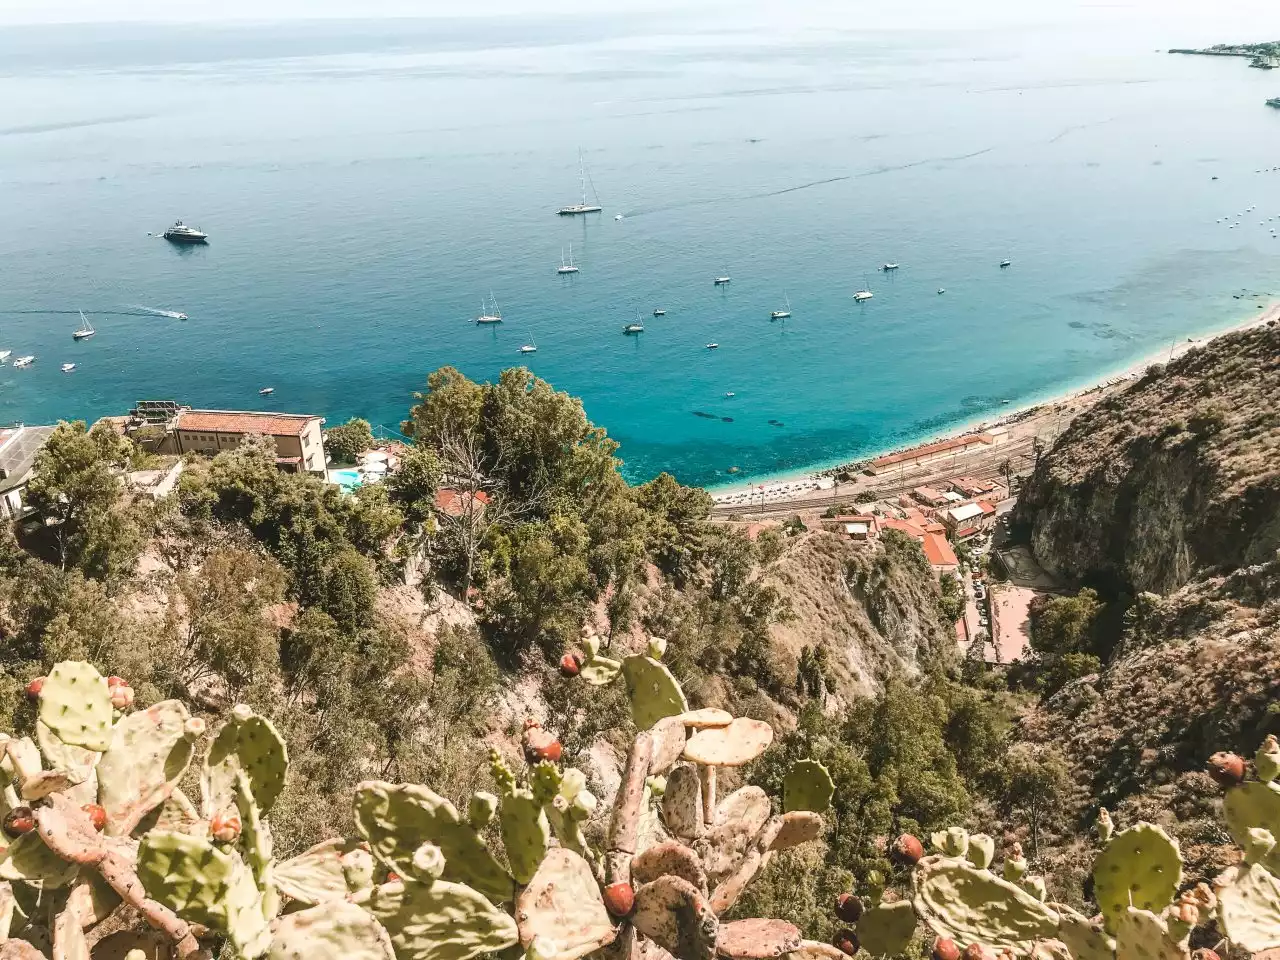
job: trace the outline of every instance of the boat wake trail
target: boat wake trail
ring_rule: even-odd
[[[931,164],[957,162],[974,158],[992,152],[995,148],[990,147],[960,155],[925,158],[901,164],[875,168],[861,172],[822,179],[771,191],[693,200],[666,205],[623,212],[623,217],[628,218],[699,206],[740,202],[770,198],[854,179],[879,175]]]
[[[131,307],[148,315],[161,316],[173,319],[186,319],[186,315],[176,311],[166,310],[158,308],[153,308],[141,305],[132,304]]]
[[[1056,143],[1071,134],[1079,131],[1106,124],[1111,123],[1121,118],[1118,116],[1114,116],[1109,118],[1097,121],[1069,126],[1063,129],[1056,135],[1047,141],[1048,144]]]
[[[14,126],[0,128],[0,136],[11,136],[46,133],[104,125],[130,122],[140,120],[152,119],[155,114],[124,114],[97,118],[49,123]]]

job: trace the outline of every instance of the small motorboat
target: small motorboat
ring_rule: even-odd
[[[16,368],[25,368],[30,366],[35,361],[36,357],[33,355],[28,355],[16,359],[12,365]]]
[[[735,397],[735,393],[731,391],[724,393],[725,398],[731,398]]]
[[[624,215],[620,214],[616,214],[613,219],[616,221],[621,221],[624,219]]]
[[[1006,268],[1010,266],[1012,262],[1010,259],[1005,259],[1000,262],[999,266],[1002,268]]]
[[[858,302],[863,302],[873,298],[873,293],[865,288],[858,291],[853,295],[853,299]]]
[[[64,373],[70,373],[76,369],[76,363],[63,363],[61,366],[61,371]]]
[[[640,323],[630,323],[624,326],[623,331],[624,335],[629,335],[638,334],[644,332],[644,326]]]
[[[530,344],[524,344],[519,349],[520,354],[530,354],[537,351],[536,345]]]
[[[271,394],[275,391],[273,387],[265,387],[259,390],[259,396],[266,396]]]
[[[945,288],[943,288],[939,287],[936,294],[940,295],[944,294],[946,292]]]
[[[717,342],[706,343],[706,349],[711,350],[718,349],[719,345]]]
[[[667,312],[665,309],[659,308],[653,309],[653,316],[656,317],[665,316]]]
[[[896,263],[886,263],[882,266],[881,270],[887,272],[899,269],[900,264]]]
[[[713,282],[714,285],[719,286],[726,285],[730,283],[732,278],[728,276],[722,276],[720,277],[716,277]]]

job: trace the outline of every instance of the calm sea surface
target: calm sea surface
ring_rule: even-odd
[[[394,430],[430,369],[449,363],[480,379],[519,363],[584,400],[589,416],[617,438],[632,480],[669,470],[688,483],[711,484],[824,464],[905,441],[1104,374],[1187,336],[1244,319],[1280,280],[1280,115],[1262,102],[1280,94],[1280,78],[1233,60],[1166,56],[1157,46],[1269,38],[1017,27],[984,31],[861,30],[850,24],[769,29],[666,17],[304,24],[269,27],[37,27],[0,30],[0,349],[39,357],[28,371],[0,366],[0,423],[124,413],[137,398],[174,399],[200,406],[320,412],[333,424],[355,414]],[[577,199],[580,146],[605,214],[561,219],[554,209]],[[152,236],[179,216],[211,233],[208,247],[180,249]],[[493,329],[468,323],[492,290],[507,322]],[[99,331],[89,342],[71,341],[82,308]],[[581,273],[565,279],[554,272],[570,242]],[[189,313],[187,322],[146,313],[137,306]],[[875,298],[862,306],[850,297],[866,281]],[[639,312],[646,333],[622,336]],[[769,322],[787,299],[793,319]]]

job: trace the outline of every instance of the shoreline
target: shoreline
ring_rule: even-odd
[[[855,460],[843,459],[832,464],[813,465],[741,481],[734,480],[704,487],[721,507],[730,498],[747,492],[781,503],[820,491],[819,481],[874,459],[910,450],[921,445],[954,438],[1020,422],[1044,407],[1054,407],[1080,399],[1090,394],[1136,378],[1155,363],[1166,363],[1183,355],[1190,350],[1222,336],[1280,320],[1280,300],[1271,299],[1257,307],[1259,312],[1252,316],[1186,338],[1167,349],[1163,348],[1126,363],[1115,371],[1091,378],[1088,383],[1052,391],[1036,398],[1032,398],[992,419],[990,413],[965,420],[936,435],[872,450]]]

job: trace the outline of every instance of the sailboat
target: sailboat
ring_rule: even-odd
[[[587,202],[587,175],[581,149],[579,152],[579,166],[581,193],[581,202],[560,208],[557,215],[570,216],[601,212],[602,208],[598,202],[598,195],[594,205]],[[594,184],[592,186],[594,195]]]
[[[858,302],[863,302],[872,298],[873,294],[869,289],[864,276],[864,286],[853,295],[853,299]]]
[[[579,268],[574,264],[573,259],[572,243],[569,244],[569,258],[567,263],[564,258],[564,253],[562,247],[562,263],[557,270],[557,274],[571,274],[579,272]]]
[[[481,314],[473,321],[478,324],[492,324],[501,323],[503,318],[495,298],[491,290],[488,300],[482,300]],[[489,312],[489,304],[492,300],[492,312]]]
[[[86,339],[93,336],[96,332],[81,310],[79,312],[81,320],[81,325],[77,330],[73,332],[73,338],[78,341]]]
[[[624,326],[623,331],[624,335],[630,335],[644,333],[644,327],[638,311],[635,322]]]
[[[789,318],[792,316],[788,298],[784,292],[785,309],[772,311],[770,317],[771,320],[776,320]]]
[[[2,350],[0,353],[0,364],[4,363],[8,358],[12,352],[11,350]]]

